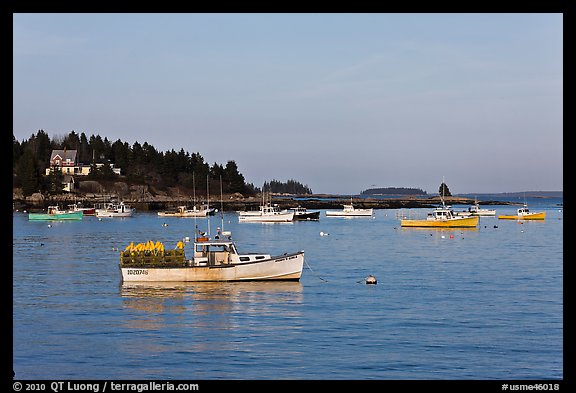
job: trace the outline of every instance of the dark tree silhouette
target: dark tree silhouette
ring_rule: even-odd
[[[439,195],[443,196],[444,197],[448,197],[452,196],[448,187],[444,182],[442,182],[439,188]]]

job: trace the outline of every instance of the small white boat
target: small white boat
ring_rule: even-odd
[[[304,259],[304,250],[275,256],[265,253],[254,253],[240,254],[237,249],[236,244],[232,241],[230,232],[221,232],[214,239],[204,236],[196,237],[193,242],[193,258],[187,259],[185,255],[186,239],[178,242],[174,250],[165,250],[162,243],[149,241],[148,243],[135,245],[131,243],[125,250],[120,252],[120,268],[123,282],[191,282],[214,281],[299,281],[302,274]]]
[[[344,217],[367,216],[373,216],[373,208],[365,209],[359,209],[355,208],[352,203],[348,204],[344,204],[342,210],[338,211],[329,211],[331,210],[326,211],[326,217]]]
[[[466,217],[467,216],[496,216],[496,210],[492,209],[488,209],[482,208],[479,205],[477,201],[475,201],[474,205],[470,206],[467,211],[459,212],[457,212],[457,215]]]
[[[74,212],[81,211],[85,217],[89,215],[94,216],[96,208],[94,207],[85,207],[79,202],[77,203],[68,205],[69,209],[69,210]]]
[[[107,204],[104,208],[97,208],[95,212],[95,217],[130,217],[134,214],[136,209],[126,205],[123,201],[118,203],[111,202]]]
[[[265,205],[261,205],[258,211],[239,211],[239,222],[289,222],[293,221],[294,217],[294,211],[285,210],[281,210],[277,204],[266,203]]]
[[[209,215],[213,215],[215,213],[215,209],[211,208],[207,205],[201,205],[199,209],[196,205],[191,209],[189,209],[185,206],[179,206],[173,211],[167,211],[157,212],[158,216],[163,217],[205,217]]]

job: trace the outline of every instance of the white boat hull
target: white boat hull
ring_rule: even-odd
[[[371,209],[357,209],[352,212],[338,211],[326,211],[326,216],[341,217],[345,217],[364,216],[372,216],[373,214],[373,210]]]
[[[293,221],[294,217],[294,213],[292,212],[285,213],[265,214],[261,214],[258,212],[253,213],[249,212],[239,212],[239,222],[288,222]]]
[[[496,216],[496,211],[494,210],[483,210],[475,213],[472,213],[472,215],[483,216]]]
[[[105,208],[99,208],[95,210],[95,216],[99,218],[106,217],[132,217],[136,209],[122,203],[117,204],[113,203],[108,204]]]
[[[133,216],[133,211],[117,212],[112,212],[102,211],[96,210],[95,216],[98,217],[129,217]]]
[[[160,217],[206,217],[210,214],[206,211],[200,211],[196,212],[187,212],[179,213],[163,212],[159,212],[156,214]]]
[[[304,259],[304,251],[273,257],[267,260],[211,266],[194,266],[194,261],[187,261],[188,265],[180,268],[168,267],[121,267],[122,281],[127,282],[183,282],[238,281],[279,280],[298,281],[302,274]]]

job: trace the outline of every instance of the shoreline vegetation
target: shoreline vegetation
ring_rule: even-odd
[[[234,160],[230,160],[224,165],[215,163],[211,167],[199,153],[190,154],[182,149],[178,152],[174,150],[162,152],[147,143],[130,145],[120,140],[112,142],[106,138],[71,131],[68,135],[52,139],[42,130],[38,130],[37,134],[19,143],[13,135],[13,210],[44,210],[51,205],[58,205],[65,209],[78,202],[88,208],[115,201],[122,201],[141,211],[159,211],[185,205],[190,207],[207,202],[213,207],[227,211],[258,210],[264,199],[270,200],[284,210],[300,206],[309,209],[342,209],[343,205],[351,203],[358,208],[390,209],[405,208],[423,208],[436,207],[442,203],[438,194],[430,194],[419,188],[393,187],[370,188],[353,195],[314,194],[311,188],[293,179],[284,182],[276,180],[266,181],[261,189],[246,181]],[[485,195],[479,205],[490,205],[521,204],[526,197],[562,197],[563,191],[539,191],[491,194],[465,194],[453,196],[444,182],[439,186],[447,205],[473,205],[477,196]],[[51,162],[53,152],[58,152],[57,157],[67,152],[71,154],[75,173],[81,168],[82,176],[65,176],[57,161]],[[490,199],[500,196],[504,199],[515,199],[518,203]],[[46,174],[48,167],[47,162],[59,169]],[[90,167],[88,175],[83,174],[87,162]],[[73,192],[63,192],[65,184]],[[118,174],[111,167],[118,169]]]
[[[134,190],[123,195],[116,193],[67,193],[47,196],[37,193],[25,198],[16,188],[13,192],[13,209],[18,210],[44,210],[50,205],[58,205],[65,208],[72,204],[80,203],[88,207],[113,201],[122,201],[134,207],[139,211],[157,211],[169,209],[184,205],[191,207],[197,205],[208,202],[210,206],[222,211],[243,211],[258,210],[263,201],[261,193],[255,196],[244,196],[238,193],[218,195],[210,195],[208,201],[206,195],[196,195],[195,201],[190,194],[174,192],[169,194],[165,193],[153,195],[145,190]],[[390,209],[409,208],[433,208],[442,203],[438,195],[421,196],[403,195],[397,195],[379,196],[378,198],[354,195],[312,194],[299,195],[281,194],[272,194],[272,203],[276,204],[283,209],[294,208],[300,206],[309,209],[341,209],[343,205],[351,202],[358,208]],[[486,194],[492,197],[496,195],[511,196],[519,196],[518,202],[495,200],[484,200],[479,202],[480,205],[522,205],[524,193],[503,193],[501,194]],[[443,197],[447,205],[471,205],[475,204],[475,198],[460,196]],[[542,192],[541,194],[535,193],[526,196],[534,197],[538,195],[543,198],[562,196],[562,192]]]

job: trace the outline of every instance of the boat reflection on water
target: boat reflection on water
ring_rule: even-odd
[[[249,282],[156,282],[152,283],[138,282],[123,282],[120,287],[120,292],[126,307],[152,313],[158,313],[168,308],[172,311],[192,311],[197,315],[205,313],[239,311],[250,314],[267,313],[271,307],[275,307],[278,303],[299,304],[303,302],[303,288],[300,282],[286,281],[253,281]]]
[[[172,298],[176,296],[184,296],[187,294],[193,297],[197,297],[210,296],[210,294],[219,294],[226,293],[233,297],[242,295],[265,294],[298,293],[302,293],[302,286],[300,282],[290,281],[240,281],[236,282],[123,282],[121,285],[121,295],[124,297],[163,297]]]
[[[451,234],[453,235],[467,233],[473,233],[479,231],[479,227],[469,227],[453,228],[445,227],[447,228],[435,227],[399,227],[401,233],[427,233],[434,234],[434,236],[450,235]]]
[[[303,287],[299,282],[281,281],[255,282],[133,283],[122,283],[120,291],[123,304],[123,328],[136,334],[132,335],[130,340],[122,343],[120,351],[130,352],[137,348],[152,357],[165,352],[177,353],[187,359],[198,354],[233,353],[258,350],[259,340],[266,335],[272,341],[282,338],[291,337],[296,341],[300,340],[304,331],[302,327],[303,315]],[[178,348],[174,348],[174,343],[179,343]],[[282,326],[274,328],[270,326]]]

